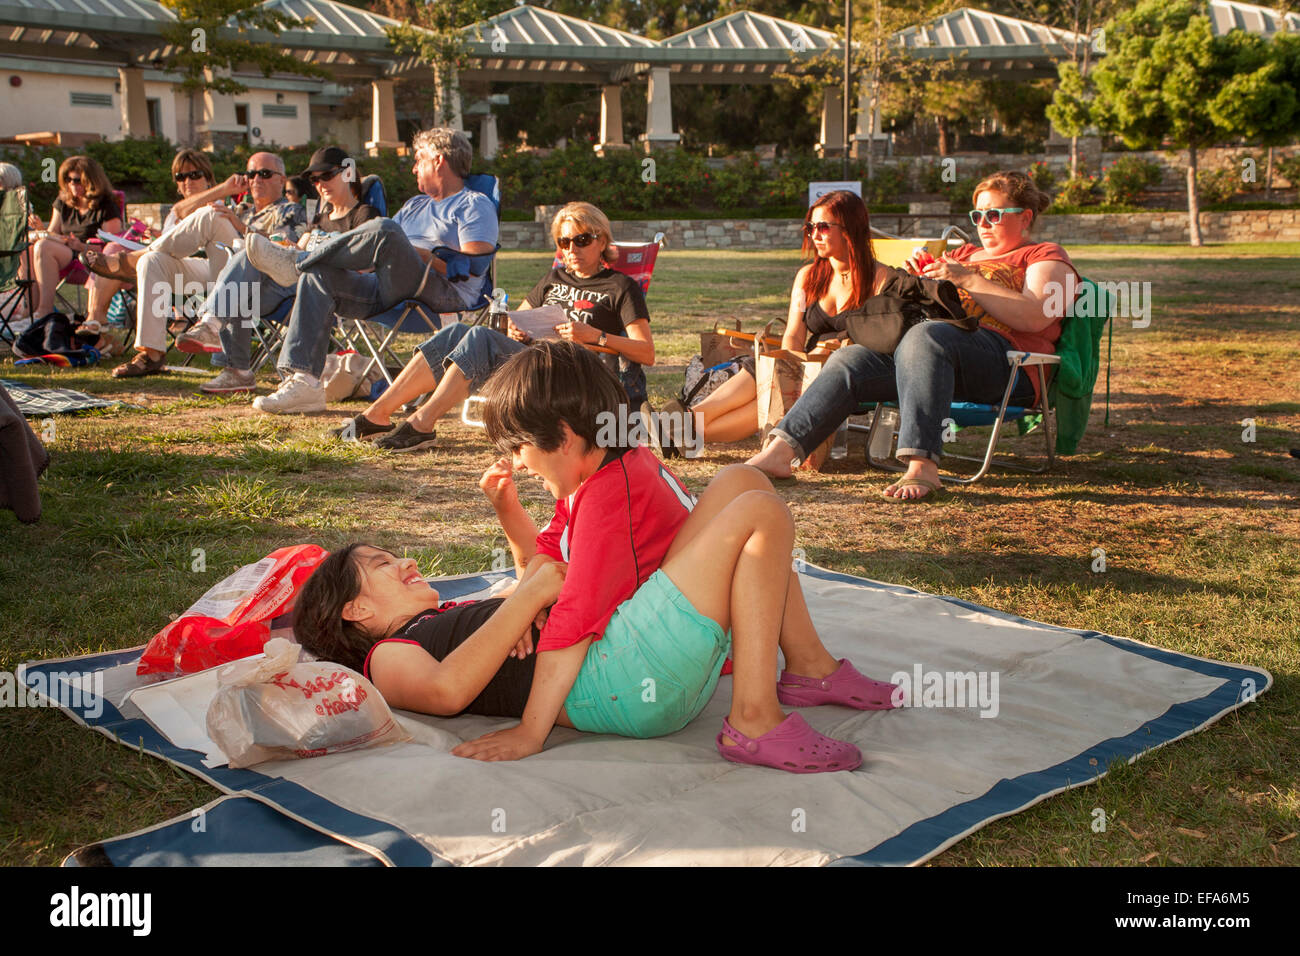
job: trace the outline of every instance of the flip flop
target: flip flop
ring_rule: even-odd
[[[130,283],[134,283],[137,277],[136,270],[125,264],[126,253],[112,253],[106,254],[96,249],[87,249],[81,255],[82,262],[91,272],[108,278]]]
[[[721,756],[732,762],[768,767],[793,773],[811,773],[854,770],[862,763],[862,754],[853,744],[822,735],[809,726],[799,714],[790,714],[779,726],[753,740],[740,733],[724,718],[722,732],[716,736],[716,746]],[[735,746],[724,744],[724,737],[734,740]]]
[[[904,478],[893,483],[882,490],[881,495],[884,499],[893,503],[917,502],[935,499],[948,493],[941,483],[936,483],[918,478]],[[922,486],[928,488],[930,492],[918,498],[905,498],[886,494],[885,491],[889,489],[899,489],[910,486]]]

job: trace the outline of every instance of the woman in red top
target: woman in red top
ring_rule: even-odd
[[[1030,227],[1051,201],[1024,173],[1000,171],[976,186],[971,221],[977,226],[982,247],[969,244],[925,265],[916,257],[907,264],[913,273],[955,283],[970,314],[980,318],[980,328],[972,333],[942,322],[922,322],[908,331],[891,357],[851,344],[838,350],[801,398],[772,432],[768,445],[748,462],[774,477],[790,476],[793,462],[813,451],[861,402],[899,401],[900,417],[897,454],[908,466],[905,475],[882,492],[890,500],[915,500],[938,491],[943,424],[952,400],[1000,403],[1007,381],[1007,349],[1053,353],[1061,331],[1060,292],[1074,268],[1064,250],[1055,243],[1036,243],[1027,235]],[[1036,396],[1037,381],[1022,371],[1012,392],[1011,404],[1029,404]]]

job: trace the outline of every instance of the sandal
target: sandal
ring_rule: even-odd
[[[846,659],[841,659],[839,668],[826,678],[810,678],[783,671],[778,680],[777,695],[781,705],[799,707],[835,704],[861,710],[886,710],[901,706],[901,700],[895,703],[894,696],[899,687],[895,684],[873,680],[863,675]]]
[[[947,493],[941,482],[935,483],[919,478],[903,478],[889,485],[881,491],[881,496],[887,500],[895,503],[908,502],[917,502],[935,499]],[[917,498],[908,498],[891,495],[885,492],[891,489],[897,490],[911,486],[922,486],[928,489],[928,493]]]
[[[113,369],[112,376],[116,378],[132,378],[164,373],[168,371],[164,356],[157,359],[150,359],[145,351],[140,351],[128,362]]]
[[[106,253],[93,249],[88,249],[81,253],[81,258],[85,267],[96,274],[119,281],[130,283],[134,283],[137,277],[135,269],[126,264],[126,253]]]
[[[792,773],[810,773],[852,770],[861,765],[863,755],[855,745],[819,734],[798,714],[791,714],[777,727],[756,739],[751,739],[735,730],[724,717],[722,732],[716,736],[716,746],[721,756],[732,762],[770,767]],[[735,747],[724,744],[724,736],[735,742]]]

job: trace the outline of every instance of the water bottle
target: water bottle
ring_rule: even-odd
[[[507,335],[508,323],[506,304],[509,296],[502,290],[494,289],[488,316],[488,327]]]
[[[871,437],[869,449],[870,457],[875,460],[882,461],[888,459],[893,451],[894,436],[896,431],[899,419],[898,409],[890,407],[883,407],[879,409],[875,432]]]

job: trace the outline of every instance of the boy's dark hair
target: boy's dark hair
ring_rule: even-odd
[[[361,588],[361,577],[353,555],[356,549],[367,545],[357,542],[331,552],[309,577],[295,602],[293,632],[300,645],[319,658],[346,666],[358,672],[362,671],[366,656],[377,639],[352,621],[343,620],[343,607],[359,595]]]
[[[484,420],[488,439],[507,455],[527,443],[545,452],[556,450],[563,441],[562,422],[567,422],[572,431],[585,440],[589,449],[598,446],[597,434],[616,420],[621,408],[626,413],[627,394],[617,378],[591,350],[567,341],[542,341],[513,356],[489,379],[482,393],[486,401]]]

